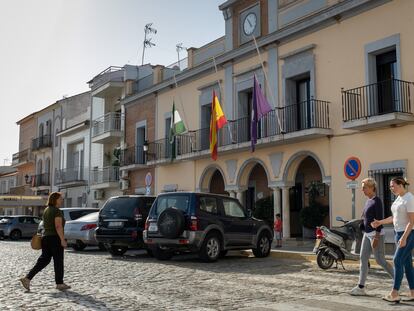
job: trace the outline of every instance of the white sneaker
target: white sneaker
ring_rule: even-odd
[[[355,296],[365,296],[367,295],[364,288],[360,288],[358,285],[356,286],[350,291],[350,295]]]

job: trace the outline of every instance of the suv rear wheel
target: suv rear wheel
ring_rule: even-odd
[[[173,251],[167,249],[163,249],[158,246],[155,247],[151,249],[153,255],[156,259],[166,261],[164,260],[169,260],[173,257],[174,253]]]
[[[10,234],[10,239],[15,241],[21,239],[22,235],[21,231],[19,230],[13,230]]]
[[[121,256],[127,251],[128,247],[124,246],[109,245],[111,246],[108,249],[109,253],[113,256]]]
[[[271,247],[271,243],[270,234],[266,232],[262,232],[259,236],[259,237],[257,241],[256,248],[252,249],[254,255],[259,258],[266,257],[270,254]]]
[[[208,234],[206,238],[204,239],[203,243],[199,252],[199,256],[203,261],[208,262],[212,262],[217,261],[220,255],[221,246],[221,242],[219,236],[215,233],[210,233],[212,234]]]

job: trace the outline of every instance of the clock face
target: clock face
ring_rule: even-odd
[[[247,35],[251,35],[254,31],[256,27],[257,22],[257,18],[256,14],[252,13],[250,13],[245,17],[244,21],[243,26],[244,33]]]

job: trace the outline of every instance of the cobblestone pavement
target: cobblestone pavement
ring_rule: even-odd
[[[126,257],[115,259],[106,253],[91,249],[81,252],[65,251],[65,281],[72,286],[71,290],[64,292],[56,291],[54,284],[53,263],[33,279],[30,293],[25,292],[17,279],[26,273],[36,261],[40,252],[31,250],[28,241],[16,242],[0,241],[0,310],[161,310],[274,310],[285,311],[298,310],[305,311],[336,310],[357,311],[390,310],[414,310],[414,303],[389,304],[379,298],[390,289],[391,281],[380,269],[371,271],[368,280],[369,297],[353,297],[346,293],[357,283],[358,266],[349,266],[346,271],[338,269],[323,271],[318,268],[315,263],[282,260],[271,258],[260,259],[241,256],[236,252],[213,264],[202,263],[193,255],[178,256],[167,262],[160,262],[141,252],[128,252]]]

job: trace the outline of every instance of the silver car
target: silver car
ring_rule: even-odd
[[[0,237],[9,238],[13,240],[18,240],[23,237],[32,237],[37,231],[38,226],[41,220],[41,218],[34,216],[24,215],[18,216],[1,216],[3,217],[0,221]]]
[[[79,251],[83,250],[86,246],[98,246],[102,249],[104,249],[104,246],[99,244],[96,240],[95,235],[95,230],[97,226],[99,213],[98,212],[94,212],[71,221],[67,221],[65,225],[64,230],[65,237],[69,246],[75,250]]]

